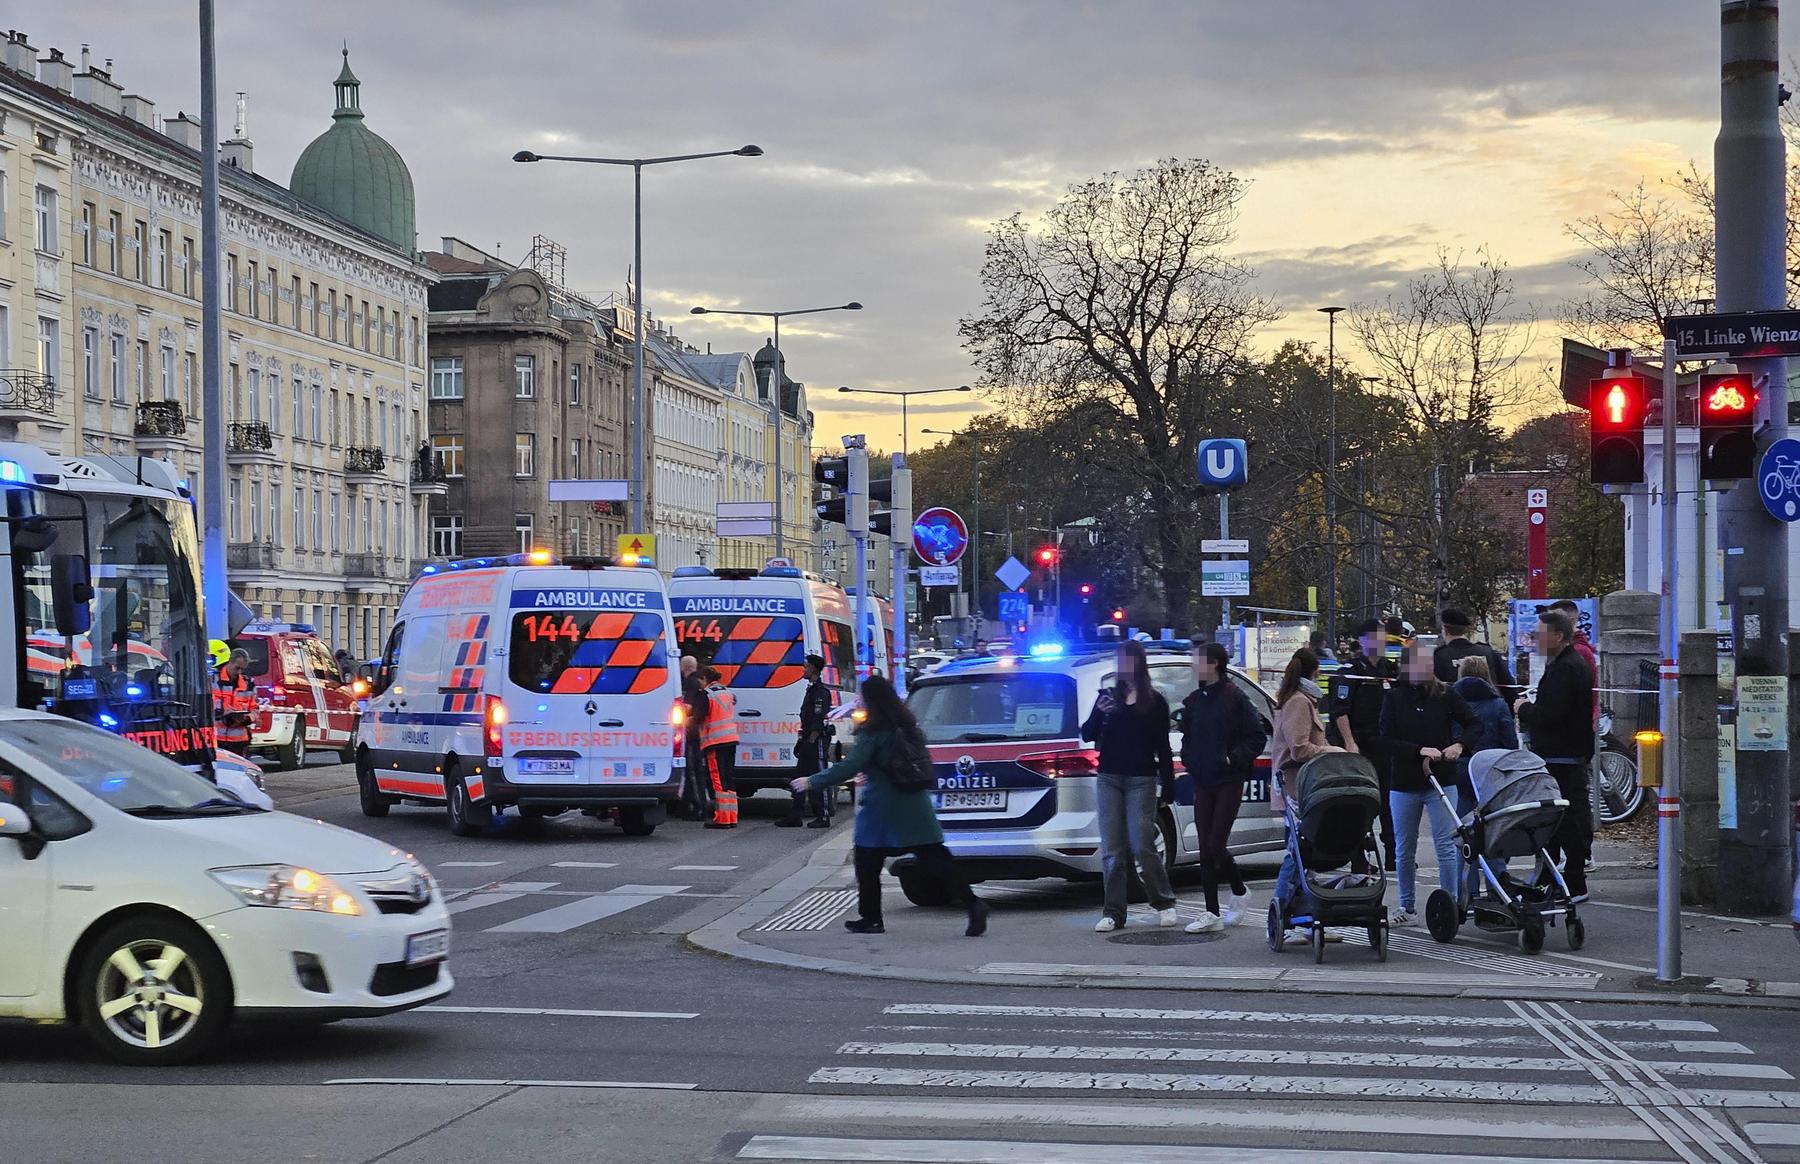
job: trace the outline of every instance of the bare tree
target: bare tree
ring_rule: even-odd
[[[1713,278],[1711,220],[1651,191],[1641,182],[1629,191],[1611,193],[1608,209],[1564,226],[1565,233],[1588,251],[1572,264],[1586,275],[1594,288],[1588,297],[1568,304],[1565,312],[1578,335],[1599,347],[1627,347],[1640,350],[1660,347],[1663,321],[1670,315],[1693,312],[1696,302],[1712,295]],[[1684,179],[1692,198],[1703,188]]]
[[[1173,623],[1186,626],[1192,616],[1193,582],[1199,560],[1194,513],[1200,500],[1191,458],[1220,377],[1214,374],[1240,361],[1249,333],[1277,313],[1250,290],[1251,270],[1227,254],[1246,183],[1203,160],[1168,159],[1128,176],[1112,172],[1074,186],[1036,223],[1016,213],[993,227],[981,273],[984,297],[980,310],[960,323],[963,341],[983,371],[985,386],[1003,395],[1026,415],[1046,420],[1078,407],[1106,418],[1125,439],[1114,446],[1117,488],[1147,497],[1156,569]]]

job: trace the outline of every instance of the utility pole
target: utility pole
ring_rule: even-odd
[[[1721,127],[1715,143],[1717,310],[1723,313],[1786,308],[1784,142],[1779,122],[1780,96],[1779,0],[1721,0]],[[1726,600],[1729,605],[1737,672],[1741,676],[1788,676],[1789,587],[1787,526],[1764,511],[1755,474],[1726,491],[1718,508]],[[1793,826],[1786,751],[1744,750],[1740,739],[1736,757],[1736,805],[1720,805],[1719,864],[1720,905],[1729,912],[1757,915],[1784,913],[1791,907]],[[1787,436],[1788,391],[1785,358],[1739,360],[1739,368],[1761,381],[1757,412],[1759,449]],[[1723,826],[1735,809],[1735,829]]]
[[[226,475],[227,471],[225,416],[222,391],[222,336],[221,305],[222,281],[214,0],[200,0],[201,146],[202,177],[201,234],[203,340],[202,345],[203,468],[202,501],[203,542],[202,555],[204,622],[209,639],[230,638],[228,562],[225,522]]]
[[[1340,306],[1329,306],[1316,309],[1328,315],[1328,389],[1327,460],[1324,486],[1326,517],[1327,550],[1325,612],[1327,643],[1335,652],[1337,639],[1337,448],[1335,334],[1335,316],[1346,309]]]
[[[1681,978],[1681,858],[1679,710],[1679,650],[1678,555],[1673,552],[1678,532],[1678,516],[1675,501],[1678,492],[1676,359],[1674,342],[1665,339],[1662,374],[1662,545],[1661,640],[1663,659],[1659,674],[1660,786],[1658,796],[1658,981],[1673,983]],[[1623,352],[1620,360],[1628,366],[1629,352]],[[1704,562],[1695,564],[1703,574]]]
[[[873,667],[868,572],[869,510],[869,486],[868,455],[863,436],[845,438],[846,455],[849,461],[847,519],[848,532],[854,540],[856,597],[854,642],[856,647],[857,675],[859,682],[870,674]]]
[[[890,503],[891,514],[893,642],[896,657],[889,661],[892,677],[897,690],[903,697],[906,693],[906,661],[909,655],[907,627],[908,613],[907,578],[913,516],[911,488],[911,473],[903,453],[892,455],[892,485]]]

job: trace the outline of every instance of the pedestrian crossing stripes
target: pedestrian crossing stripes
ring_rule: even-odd
[[[824,930],[856,902],[857,892],[854,888],[816,890],[800,898],[783,910],[753,928],[763,932]]]
[[[1704,1020],[1590,1012],[1593,1005],[1533,1002],[1337,1013],[1325,1009],[1016,1005],[921,1001],[894,1003],[808,1075],[809,1095],[773,1098],[750,1114],[753,1125],[727,1142],[730,1158],[747,1161],[973,1162],[977,1164],[1174,1164],[1276,1161],[1320,1164],[1587,1164],[1674,1159],[1689,1164],[1761,1164],[1761,1146],[1800,1144],[1800,1081]],[[1756,1117],[1740,1130],[1735,1112]],[[1118,1142],[1091,1139],[1109,1129]]]
[[[563,890],[554,882],[499,882],[490,887],[448,892],[447,910],[458,920],[457,929],[477,928],[490,933],[517,934],[523,933],[552,934],[566,933],[688,891],[688,885],[623,885],[598,893]],[[460,920],[469,913],[525,900],[535,907],[524,914],[491,924],[468,926]]]

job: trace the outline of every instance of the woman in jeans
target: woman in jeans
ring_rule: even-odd
[[[1323,693],[1317,682],[1319,658],[1310,648],[1301,648],[1291,657],[1276,695],[1276,721],[1271,739],[1273,780],[1271,787],[1271,804],[1277,813],[1283,812],[1287,793],[1294,790],[1298,770],[1307,761],[1318,755],[1345,750],[1328,743],[1318,708]],[[1281,865],[1275,892],[1277,900],[1287,903],[1298,886],[1300,872],[1289,850]],[[1300,932],[1289,930],[1283,940],[1294,938]],[[1328,933],[1326,940],[1341,940],[1337,935]]]
[[[1227,844],[1241,806],[1245,784],[1266,741],[1263,722],[1228,675],[1229,652],[1221,643],[1207,643],[1197,647],[1192,660],[1198,687],[1185,700],[1179,713],[1182,735],[1181,758],[1193,791],[1194,816],[1206,910],[1185,928],[1192,933],[1216,932],[1240,922],[1248,906],[1248,891]],[[1222,911],[1219,900],[1219,882],[1227,879],[1233,893]]]
[[[1137,641],[1128,641],[1119,649],[1116,686],[1102,690],[1080,734],[1098,747],[1097,803],[1105,910],[1094,929],[1108,934],[1125,924],[1129,874],[1134,862],[1160,926],[1173,927],[1179,920],[1167,870],[1155,849],[1158,805],[1174,800],[1173,756],[1169,742],[1170,712],[1166,699],[1152,687],[1145,648]]]
[[[913,855],[922,873],[948,890],[951,900],[966,907],[968,937],[985,933],[989,907],[972,893],[967,880],[957,869],[946,845],[929,792],[922,787],[897,787],[890,775],[906,765],[906,746],[923,753],[926,745],[917,723],[889,680],[874,674],[862,683],[861,700],[866,716],[848,756],[823,772],[793,780],[790,787],[798,795],[827,790],[861,775],[865,778],[857,800],[853,859],[858,892],[859,916],[844,923],[847,930],[861,934],[884,934],[880,878],[886,858],[903,854]]]
[[[1378,743],[1391,762],[1390,802],[1396,831],[1400,904],[1390,917],[1390,925],[1410,925],[1415,915],[1416,852],[1422,815],[1429,815],[1438,866],[1439,886],[1460,902],[1463,894],[1456,818],[1432,789],[1427,772],[1454,797],[1464,776],[1457,761],[1473,749],[1480,736],[1480,724],[1462,697],[1436,677],[1432,654],[1415,642],[1403,650],[1399,678],[1385,695],[1381,710]]]

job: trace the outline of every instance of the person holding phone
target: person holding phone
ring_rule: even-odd
[[[1146,649],[1140,642],[1128,641],[1119,647],[1115,685],[1102,689],[1080,735],[1098,747],[1097,802],[1103,882],[1103,914],[1095,926],[1096,933],[1111,933],[1126,922],[1129,876],[1134,863],[1161,927],[1174,927],[1178,922],[1177,903],[1166,868],[1155,847],[1159,805],[1174,801],[1173,755],[1169,740],[1170,710],[1166,699],[1152,686]]]

